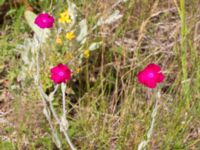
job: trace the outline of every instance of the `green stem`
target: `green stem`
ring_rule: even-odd
[[[181,26],[181,41],[182,57],[181,55],[182,61],[181,59],[182,63],[182,66],[183,80],[186,80],[188,76],[187,69],[187,56],[186,58],[187,54],[186,39],[186,29],[185,14],[185,0],[180,0],[180,10]]]

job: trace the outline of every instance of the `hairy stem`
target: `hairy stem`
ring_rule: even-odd
[[[53,135],[53,139],[55,142],[56,146],[60,149],[62,149],[61,145],[61,141],[58,136],[58,134],[55,128],[54,128],[52,123],[50,114],[48,113],[49,111],[48,105],[47,105],[49,98],[43,90],[40,84],[40,72],[39,57],[39,49],[36,49],[36,74],[35,83],[37,87],[39,92],[44,105],[44,111],[43,111],[46,118],[49,124]]]
[[[157,113],[158,106],[158,102],[160,98],[160,92],[158,91],[156,96],[156,100],[154,108],[151,115],[151,124],[149,129],[147,133],[147,139],[142,141],[142,143],[141,141],[138,147],[138,150],[145,150],[147,145],[149,142],[153,133],[154,125],[155,125],[155,121]]]
[[[66,107],[66,101],[65,97],[66,85],[67,84],[63,83],[61,85],[62,96],[63,112],[63,113],[60,124],[60,128],[64,135],[69,145],[72,150],[76,150],[75,146],[73,145],[69,137],[67,132],[68,128],[68,121],[66,117],[67,112]]]
[[[65,94],[66,88],[66,84],[62,83],[61,88],[62,92],[62,96],[63,110],[63,115],[65,119],[66,117],[66,107]]]

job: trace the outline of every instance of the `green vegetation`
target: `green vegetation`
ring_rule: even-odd
[[[137,73],[149,63],[155,63],[161,66],[166,78],[163,84],[157,88],[161,89],[161,97],[158,106],[158,112],[152,137],[146,149],[173,150],[200,150],[200,56],[199,52],[200,48],[200,0],[170,0],[166,1],[152,0],[128,0],[113,7],[117,0],[98,0],[94,1],[88,0],[73,0],[77,7],[78,21],[86,18],[89,33],[83,49],[87,49],[93,42],[101,42],[100,47],[90,53],[89,58],[83,58],[80,66],[76,57],[81,54],[77,50],[80,45],[74,42],[72,47],[66,42],[65,33],[61,34],[62,44],[57,44],[55,33],[50,36],[46,44],[42,45],[40,61],[45,60],[41,65],[41,78],[42,86],[48,95],[53,89],[53,82],[49,79],[50,67],[59,63],[67,63],[73,70],[80,69],[67,84],[66,97],[69,125],[68,133],[77,149],[86,150],[137,150],[138,145],[146,136],[151,120],[151,113],[155,102],[154,91],[148,89],[137,82]],[[60,13],[67,9],[67,1],[35,1],[31,0],[11,1],[0,1],[1,8],[0,31],[0,150],[30,149],[37,150],[52,150],[56,148],[49,125],[43,113],[43,104],[34,82],[34,68],[28,69],[29,65],[24,63],[24,51],[18,47],[24,44],[25,39],[32,38],[33,33],[24,16],[24,12],[28,9],[37,13],[45,11],[52,13],[57,21]],[[119,10],[123,17],[112,23],[99,26],[95,30],[91,30],[101,16],[107,17],[112,9]],[[62,94],[59,90],[53,104],[59,114],[62,108]],[[68,150],[69,148],[62,134],[59,133],[64,149]],[[70,62],[74,57],[76,61]]]

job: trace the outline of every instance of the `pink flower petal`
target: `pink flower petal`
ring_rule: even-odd
[[[59,64],[58,67],[65,72],[68,72],[69,74],[70,71],[67,65]]]
[[[51,78],[54,82],[54,83],[58,84],[62,82],[61,81],[60,77],[54,74],[50,76],[52,77]]]
[[[152,64],[154,63],[150,64],[144,69],[151,70],[157,72],[159,72],[161,70],[160,66],[159,66],[156,64]]]
[[[165,77],[163,73],[158,73],[156,79],[157,83],[158,81],[159,83],[164,81]]]
[[[151,88],[155,88],[157,84],[154,80],[149,80],[144,84],[148,87]]]
[[[59,68],[57,67],[52,68],[51,71],[50,69],[51,73],[57,74],[55,73],[59,72]]]
[[[146,78],[145,73],[144,75],[144,71],[140,71],[137,76],[138,77],[138,81],[141,83],[144,83]]]
[[[68,74],[64,74],[66,75],[64,76],[66,80],[70,80],[71,78],[71,74],[67,73]]]

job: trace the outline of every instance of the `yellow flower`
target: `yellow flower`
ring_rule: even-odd
[[[76,68],[75,73],[78,74],[80,73],[81,69],[82,68]]]
[[[65,12],[60,13],[61,18],[62,17],[66,17],[67,16],[68,18],[69,15],[68,10],[63,11]]]
[[[75,35],[73,31],[69,31],[71,32],[67,32],[65,37],[66,37],[67,40],[73,40],[75,37]]]
[[[70,18],[68,11],[67,9],[66,11],[65,11],[62,13],[60,13],[60,17],[58,21],[62,23],[71,23],[72,21]]]
[[[86,58],[89,58],[90,56],[90,50],[86,49],[88,50],[86,50],[83,52],[83,56]]]
[[[59,37],[56,38],[56,43],[58,44],[62,44],[62,39]]]

